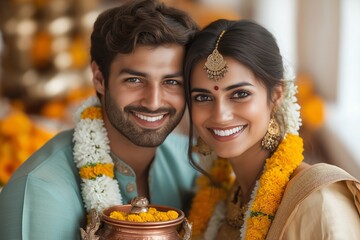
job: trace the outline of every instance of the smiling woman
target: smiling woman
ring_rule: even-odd
[[[195,130],[201,139],[195,148],[205,160],[213,160],[213,166],[206,172],[198,162],[191,162],[211,180],[205,181],[203,175],[199,180],[199,190],[194,199],[189,219],[194,223],[194,239],[324,239],[329,236],[336,238],[356,239],[360,233],[359,200],[352,195],[360,196],[360,182],[341,169],[327,164],[319,164],[311,166],[303,162],[303,141],[298,132],[301,124],[298,102],[295,96],[297,89],[294,83],[295,77],[284,63],[275,39],[271,33],[259,24],[248,20],[231,21],[227,20],[219,20],[210,24],[201,31],[191,43],[185,59],[185,85],[187,101],[192,122],[190,129],[190,143]],[[332,208],[334,202],[348,214],[340,216],[337,210]],[[301,223],[312,221],[311,228],[303,229]],[[204,141],[208,146],[199,144]],[[189,154],[193,151],[190,145]],[[229,164],[232,170],[228,172]],[[219,175],[225,176],[219,180]],[[207,199],[212,199],[208,204]]]

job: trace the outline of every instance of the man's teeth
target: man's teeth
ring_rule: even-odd
[[[222,137],[227,136],[229,136],[238,132],[242,130],[243,128],[243,126],[239,126],[241,127],[236,127],[231,129],[223,130],[213,129],[214,134]]]
[[[136,113],[135,114],[136,116],[141,119],[149,122],[154,122],[159,120],[163,118],[165,116],[163,115],[152,117],[147,116]]]

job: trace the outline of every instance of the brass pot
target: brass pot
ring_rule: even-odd
[[[166,211],[173,210],[178,212],[179,216],[177,219],[161,222],[143,222],[145,223],[126,221],[109,218],[110,213],[114,211],[130,212],[132,205],[128,204],[129,205],[119,205],[108,208],[104,210],[102,215],[103,227],[99,230],[98,235],[101,240],[151,240],[174,240],[181,239],[179,232],[181,229],[181,225],[184,221],[185,217],[184,213],[181,210],[174,208],[156,205],[149,205],[149,207],[155,208],[159,211]]]

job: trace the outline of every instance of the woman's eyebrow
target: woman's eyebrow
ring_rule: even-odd
[[[228,91],[239,87],[248,86],[253,86],[251,83],[247,82],[239,82],[241,83],[234,84],[229,86],[223,89],[226,91]]]
[[[191,89],[191,92],[200,92],[207,93],[211,93],[209,90],[201,88],[195,88]]]

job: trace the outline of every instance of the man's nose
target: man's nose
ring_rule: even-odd
[[[156,85],[149,85],[147,89],[145,91],[142,102],[142,105],[150,110],[152,110],[154,111],[160,108],[163,100],[163,94],[160,86]]]

